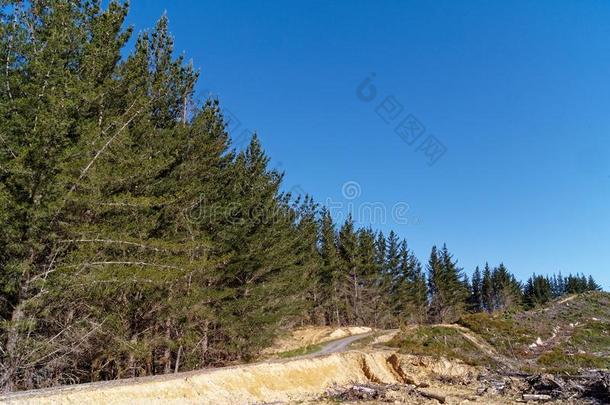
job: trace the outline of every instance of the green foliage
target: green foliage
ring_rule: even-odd
[[[472,277],[472,281],[471,294],[469,300],[469,309],[473,312],[478,312],[484,310],[483,295],[482,291],[483,289],[483,281],[479,267],[477,266],[474,272]]]
[[[529,372],[577,373],[585,369],[597,368],[606,369],[610,367],[610,314],[609,310],[610,294],[598,292],[588,292],[575,297],[569,301],[561,300],[554,301],[541,308],[524,311],[487,313],[481,312],[463,315],[458,324],[468,329],[441,325],[431,326],[422,325],[403,329],[390,344],[401,349],[405,353],[437,357],[441,356],[459,358],[472,364],[490,366],[494,366],[494,360],[484,353],[491,353],[483,345],[497,353],[493,358],[502,363],[511,362]],[[539,338],[546,342],[541,345],[532,345]],[[481,345],[473,345],[472,341],[479,341]],[[464,339],[464,335],[469,335],[472,340]]]
[[[305,305],[302,290],[315,246],[315,230],[311,230],[312,215],[299,216],[280,192],[281,174],[267,169],[268,161],[256,136],[244,152],[233,153],[218,101],[208,101],[199,107],[192,100],[197,74],[181,57],[175,58],[167,17],[162,17],[153,31],[140,34],[133,51],[121,59],[121,50],[131,33],[122,29],[128,6],[112,2],[104,11],[99,1],[34,1],[27,7],[16,1],[2,11],[1,49],[8,66],[2,72],[0,174],[0,222],[1,314],[3,322],[0,386],[8,390],[60,383],[163,373],[252,358],[270,342],[280,324],[301,314]],[[302,244],[305,228],[309,234],[309,245]]]
[[[322,344],[318,344],[314,345],[310,345],[303,347],[283,352],[278,353],[278,358],[289,358],[306,355],[313,353],[320,350],[322,348]]]
[[[610,359],[610,322],[596,321],[591,320],[583,325],[579,325],[566,343],[566,349],[575,352],[582,350],[591,353],[596,353],[600,356]]]
[[[528,324],[525,325],[514,320],[510,314],[498,314],[494,315],[483,312],[472,314],[466,314],[459,319],[459,324],[464,326],[483,338],[501,353],[510,357],[525,355],[528,345],[535,341],[539,335],[545,338],[545,332],[537,328],[533,328]]]
[[[467,299],[469,295],[468,285],[464,281],[462,275],[462,269],[457,266],[457,261],[454,261],[445,244],[440,252],[433,246],[428,263],[428,281],[430,301],[430,317],[433,322],[443,323],[456,321],[465,309]]]
[[[545,371],[556,373],[576,373],[584,369],[606,369],[610,368],[610,362],[606,356],[606,358],[586,353],[581,353],[567,354],[560,348],[555,348],[541,355],[537,362],[538,365],[544,367]]]
[[[522,312],[489,314],[484,312],[464,315],[458,322],[478,335],[506,357],[521,359],[534,359],[532,363],[551,372],[575,372],[580,369],[595,368],[608,368],[610,355],[610,314],[607,307],[610,297],[607,293],[589,292],[578,296],[569,301],[558,300],[547,304],[543,307]],[[530,347],[539,338],[550,343],[540,346]],[[583,323],[583,318],[588,320]]]
[[[544,276],[534,274],[528,279],[523,290],[523,300],[526,306],[530,308],[547,303],[552,299],[568,294],[578,294],[590,291],[601,291],[600,287],[590,275],[587,277],[583,274],[570,275],[563,277],[560,272],[558,275]]]
[[[402,353],[454,359],[459,359],[470,365],[494,365],[494,361],[483,353],[472,342],[467,339],[457,329],[440,326],[420,326],[415,329],[406,331],[397,335],[388,345],[399,348]]]

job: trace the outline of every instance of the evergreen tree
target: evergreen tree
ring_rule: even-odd
[[[358,272],[357,253],[357,239],[351,215],[350,215],[340,229],[338,241],[340,264],[340,271],[339,288],[343,309],[347,323],[354,324],[360,318],[360,284],[362,281]]]
[[[119,69],[120,50],[129,37],[129,32],[122,29],[127,7],[114,3],[102,12],[96,2],[34,2],[27,7],[21,2],[12,1],[3,3],[0,33],[4,62],[0,106],[3,118],[0,127],[3,146],[0,152],[0,196],[1,210],[0,263],[3,298],[0,305],[1,315],[6,326],[2,335],[2,363],[5,367],[0,382],[6,391],[19,387],[32,387],[38,376],[52,371],[50,358],[69,358],[74,349],[61,336],[49,342],[43,335],[52,332],[48,326],[62,323],[38,318],[37,306],[47,297],[59,265],[67,250],[64,240],[70,240],[69,221],[73,214],[74,191],[85,183],[98,156],[104,152],[104,146],[112,139],[119,138],[126,121],[133,121],[141,110],[142,103],[133,103],[133,109],[127,111],[115,97],[120,94],[121,86],[115,76]],[[72,328],[73,333],[91,327],[91,323],[81,322]]]
[[[581,293],[587,291],[588,287],[588,281],[586,277],[577,273],[576,275],[569,274],[565,282],[565,289],[567,294],[576,294]]]
[[[530,308],[547,303],[552,297],[552,287],[548,278],[534,274],[533,276],[528,279],[524,289],[524,301],[526,306]]]
[[[506,310],[512,307],[520,305],[522,298],[521,284],[511,275],[502,262],[498,267],[493,270],[491,278],[492,279],[493,299],[493,306],[494,310]]]
[[[468,290],[464,283],[461,273],[461,269],[457,267],[457,262],[454,261],[445,244],[439,255],[435,247],[433,247],[428,264],[428,280],[430,300],[431,321],[441,323],[452,322],[458,319],[465,307],[468,294]]]
[[[0,152],[0,219],[3,230],[0,240],[2,297],[0,307],[3,324],[0,385],[3,389],[34,388],[41,380],[48,384],[163,373],[250,358],[270,342],[280,323],[299,316],[305,305],[302,270],[312,266],[304,260],[304,229],[279,189],[282,175],[267,169],[268,161],[257,138],[238,156],[229,150],[228,134],[217,101],[195,106],[191,98],[197,75],[182,58],[174,58],[166,17],[160,20],[153,32],[140,35],[133,51],[121,60],[121,49],[131,33],[122,29],[128,7],[112,2],[104,11],[98,1],[73,1],[33,2],[26,8],[18,1],[3,9],[0,38],[7,66],[3,71],[0,107],[4,118],[0,124],[3,146]]]
[[[423,323],[426,321],[428,309],[428,295],[426,277],[422,270],[422,266],[412,252],[409,257],[409,273],[407,277],[408,283],[406,307],[406,311],[410,314],[413,320],[418,323]]]
[[[392,300],[392,313],[400,319],[404,319],[406,315],[409,290],[410,277],[413,270],[411,269],[410,254],[406,240],[404,240],[399,244],[398,259],[398,264],[394,273],[393,277],[391,294]]]
[[[491,312],[495,310],[494,302],[494,298],[492,276],[491,271],[488,263],[486,263],[484,268],[482,282],[482,286],[481,290],[483,305],[483,309],[488,312]]]
[[[557,296],[561,296],[565,294],[566,292],[565,279],[562,275],[561,271],[559,271],[556,277],[557,281],[557,286],[556,284],[555,292]]]
[[[380,295],[376,308],[376,312],[375,317],[376,321],[375,326],[378,327],[386,323],[387,312],[392,305],[392,298],[391,294],[392,286],[392,282],[388,260],[388,242],[384,234],[379,230],[375,241],[376,253],[376,262],[378,273],[378,279],[376,283],[376,288]]]
[[[375,258],[375,233],[370,229],[360,229],[357,233],[358,242],[357,255],[357,262],[359,278],[359,287],[358,304],[360,317],[357,322],[368,325],[375,325],[379,324],[378,314],[382,313],[382,305],[384,297],[379,289],[379,274]]]
[[[390,231],[387,241],[387,256],[385,262],[387,267],[387,271],[393,283],[397,281],[401,278],[400,269],[400,243],[398,237],[394,231]]]
[[[321,234],[320,249],[323,268],[323,283],[326,287],[328,292],[329,301],[327,305],[327,311],[328,323],[333,323],[340,326],[342,321],[340,310],[340,289],[339,285],[340,281],[339,264],[339,260],[336,241],[337,237],[334,223],[329,211],[324,207],[321,216]]]
[[[595,281],[591,275],[588,276],[587,285],[587,290],[590,291],[601,291],[601,286]]]
[[[376,249],[376,263],[380,272],[386,273],[388,268],[386,259],[387,259],[386,252],[387,254],[387,242],[383,232],[379,231],[377,235],[375,243]]]
[[[404,278],[401,273],[401,244],[396,234],[393,230],[388,234],[387,245],[387,256],[385,260],[387,274],[383,275],[386,280],[385,282],[386,286],[385,289],[387,296],[387,305],[393,316],[397,316],[401,311],[402,305],[400,296]]]
[[[437,247],[433,245],[427,265],[428,278],[427,276],[429,299],[432,307],[439,307],[439,284],[443,283],[442,276],[442,270],[443,272],[442,264],[439,257]]]
[[[472,292],[469,303],[471,311],[476,312],[482,311],[484,307],[482,291],[483,287],[483,281],[479,267],[477,266],[473,274],[472,279]]]
[[[297,251],[299,259],[297,265],[301,270],[302,282],[304,286],[303,292],[306,307],[303,316],[302,323],[324,325],[326,321],[324,306],[325,297],[324,292],[324,276],[323,269],[318,247],[319,230],[318,215],[318,206],[310,196],[305,196],[301,202],[300,197],[296,203],[297,207],[296,210],[298,218],[297,232],[299,235],[299,247]]]

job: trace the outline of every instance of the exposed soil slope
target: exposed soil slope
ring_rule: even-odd
[[[383,384],[426,384],[435,376],[441,375],[447,378],[472,378],[476,374],[474,369],[463,364],[446,361],[429,361],[411,356],[398,355],[391,351],[376,351],[369,353],[351,351],[318,357],[286,361],[268,362],[238,367],[233,367],[165,376],[104,383],[86,384],[56,389],[19,393],[2,398],[4,402],[14,404],[50,404],[54,403],[73,404],[103,403],[108,404],[170,404],[174,403],[213,404],[238,404],[266,402],[313,400],[330,387],[337,386],[374,383]]]

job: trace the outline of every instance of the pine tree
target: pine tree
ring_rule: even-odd
[[[303,196],[302,202],[300,197],[296,200],[298,221],[297,232],[299,235],[299,247],[297,251],[299,259],[297,265],[301,269],[300,273],[304,287],[303,291],[306,308],[304,309],[302,324],[324,325],[326,321],[324,309],[324,277],[321,259],[318,248],[319,227],[318,218],[318,212],[319,208],[311,196]]]
[[[223,285],[232,287],[235,300],[233,307],[224,307],[223,315],[228,319],[237,318],[228,331],[233,337],[232,341],[244,342],[244,347],[238,347],[243,357],[248,357],[251,350],[260,350],[264,345],[269,344],[282,317],[297,315],[302,304],[298,299],[296,292],[302,290],[302,286],[296,282],[299,278],[298,257],[294,254],[299,244],[299,236],[295,228],[295,214],[289,208],[287,199],[278,199],[282,174],[267,169],[269,159],[264,153],[256,135],[246,150],[240,153],[237,159],[233,180],[237,182],[238,195],[234,197],[232,220],[223,234],[223,239],[219,242],[231,256],[225,268],[225,277],[230,277]],[[270,300],[269,297],[283,297],[283,300]]]
[[[387,267],[387,271],[389,276],[392,281],[394,283],[401,278],[400,269],[400,243],[398,237],[394,231],[390,231],[387,240],[387,255],[385,261]]]
[[[387,263],[387,242],[385,236],[380,230],[377,235],[375,243],[376,249],[376,263],[380,272],[386,273],[388,268]]]
[[[512,274],[511,275],[502,262],[498,267],[494,269],[491,276],[493,293],[493,306],[495,310],[506,310],[512,307],[519,306],[522,300],[521,285]]]
[[[410,258],[410,253],[405,239],[399,244],[398,257],[398,263],[392,279],[391,300],[392,313],[399,319],[405,319],[406,316],[410,277],[412,272]]]
[[[428,309],[428,294],[426,278],[421,265],[413,253],[411,253],[409,259],[409,264],[410,272],[408,276],[407,307],[407,311],[409,311],[413,320],[418,323],[423,323],[426,321]]]
[[[565,279],[562,275],[561,271],[559,271],[556,277],[557,279],[556,293],[559,297],[560,296],[564,295],[566,292]]]
[[[359,322],[365,325],[377,325],[382,322],[378,317],[382,312],[384,297],[379,289],[379,273],[375,258],[376,253],[375,246],[375,233],[370,229],[361,229],[357,232],[358,242],[357,254],[358,258],[358,273],[360,278],[359,293],[359,313],[360,317]]]
[[[387,252],[385,261],[386,265],[386,274],[384,274],[384,278],[386,278],[387,304],[389,310],[393,316],[397,316],[401,311],[400,293],[401,285],[404,279],[401,273],[400,258],[401,260],[401,245],[397,234],[392,230],[389,234],[387,240]]]
[[[440,306],[440,289],[444,281],[443,278],[443,269],[441,261],[438,254],[437,247],[433,245],[429,258],[427,266],[428,275],[427,279],[428,285],[428,293],[430,297],[430,303],[434,310],[434,311],[438,311],[438,307]]]
[[[587,290],[590,291],[601,291],[601,286],[595,281],[591,275],[588,276],[587,285]]]
[[[565,288],[567,294],[576,294],[581,293],[587,291],[588,280],[585,276],[577,273],[576,275],[569,274],[565,282]]]
[[[524,301],[527,307],[531,308],[540,305],[547,303],[552,297],[552,287],[548,278],[534,274],[533,276],[528,279],[524,289]]]
[[[473,274],[472,279],[472,293],[470,299],[470,309],[474,312],[478,312],[482,311],[484,307],[483,302],[482,287],[483,289],[483,282],[480,270],[477,265]]]
[[[428,264],[428,280],[430,299],[431,318],[433,322],[452,322],[458,319],[465,307],[468,296],[468,290],[465,284],[462,276],[461,269],[457,267],[457,262],[454,261],[445,244],[439,255],[435,247],[433,247]]]
[[[375,262],[377,266],[378,276],[376,287],[380,297],[377,301],[375,312],[375,327],[379,327],[387,323],[387,313],[392,305],[392,299],[391,295],[392,283],[391,276],[389,271],[388,254],[388,244],[385,235],[380,231],[379,231],[375,240],[376,256]]]
[[[483,309],[488,312],[492,312],[495,310],[494,299],[493,285],[491,271],[488,263],[486,263],[484,268],[482,282],[482,287],[481,291],[483,304]]]
[[[337,238],[334,223],[329,211],[323,208],[321,216],[321,223],[320,250],[323,268],[323,284],[327,287],[328,293],[327,315],[328,319],[327,322],[341,325],[342,321],[340,310],[340,289],[339,285],[340,281],[339,264],[339,260],[336,242]]]
[[[166,17],[160,20],[153,32],[140,34],[133,51],[121,59],[121,50],[131,32],[122,30],[128,7],[112,2],[103,11],[99,1],[32,2],[27,9],[17,2],[3,11],[0,34],[2,58],[9,63],[2,71],[0,109],[4,118],[0,124],[3,146],[0,151],[0,216],[1,315],[3,319],[1,364],[5,367],[0,382],[3,389],[31,388],[45,379],[47,384],[162,373],[251,358],[272,339],[280,322],[298,318],[306,306],[303,271],[313,267],[305,257],[313,251],[311,226],[301,220],[279,191],[282,175],[267,168],[268,161],[256,136],[246,151],[236,155],[231,151],[219,103],[213,100],[197,107],[191,99],[197,74],[182,58],[174,58]]]
[[[339,289],[344,310],[346,314],[346,319],[348,323],[354,324],[361,318],[360,313],[360,284],[362,281],[358,272],[357,253],[357,239],[351,215],[350,215],[340,229],[338,241],[340,264],[340,270]]]
[[[0,128],[3,146],[0,155],[0,191],[2,236],[0,240],[0,249],[4,300],[0,307],[3,319],[8,320],[1,363],[7,366],[0,383],[8,391],[17,386],[32,386],[36,376],[32,369],[44,374],[51,363],[44,350],[40,350],[24,364],[22,353],[30,352],[39,338],[43,341],[50,324],[38,319],[32,304],[47,296],[51,274],[57,273],[57,266],[67,251],[62,241],[70,238],[69,230],[65,229],[71,215],[74,190],[87,180],[97,156],[104,151],[104,142],[120,136],[122,122],[129,114],[114,97],[120,89],[114,76],[118,71],[120,49],[128,39],[129,31],[122,30],[126,7],[113,3],[103,12],[95,2],[36,2],[26,7],[20,2],[4,2],[0,33],[5,64],[0,108],[3,118]],[[58,358],[66,358],[72,350],[59,338],[49,342],[47,349]],[[82,323],[71,330],[76,334],[79,326],[85,328],[90,326]],[[46,358],[45,364],[37,363]]]

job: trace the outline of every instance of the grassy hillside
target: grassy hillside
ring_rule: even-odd
[[[496,314],[479,313],[466,315],[461,318],[458,325],[446,325],[424,326],[405,331],[397,336],[390,344],[399,348],[406,353],[439,356],[462,359],[469,364],[495,366],[501,364],[526,371],[568,372],[572,373],[591,368],[602,369],[610,368],[610,293],[602,292],[590,292],[582,294],[564,297],[543,307],[521,312]]]

